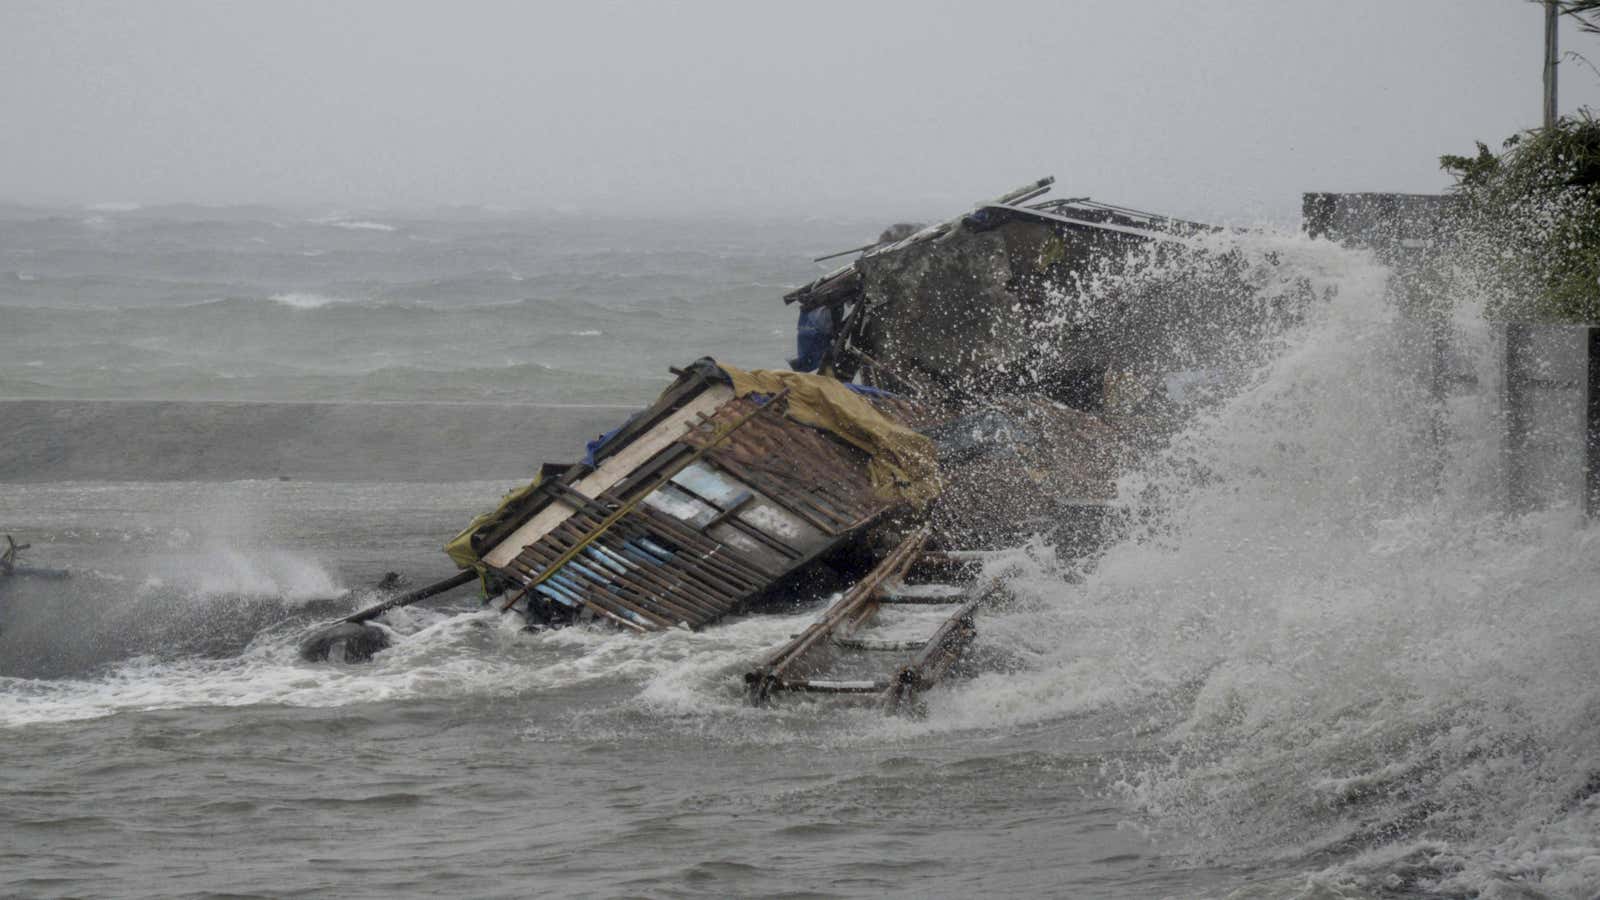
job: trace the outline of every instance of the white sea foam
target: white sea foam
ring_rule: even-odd
[[[486,646],[464,647],[461,632],[470,629],[477,636],[471,617],[459,617],[437,623],[433,628],[455,634],[456,640],[440,639],[439,635],[418,634],[380,655],[373,664],[361,666],[315,665],[298,662],[293,642],[283,637],[262,642],[237,658],[161,660],[146,657],[122,663],[101,677],[50,681],[0,678],[0,725],[13,726],[96,718],[125,711],[203,706],[245,706],[267,704],[313,707],[328,707],[420,696],[447,696],[493,689],[496,683],[512,690],[529,679],[530,672],[512,660],[484,654]],[[514,629],[501,636],[503,640],[516,640]]]
[[[395,636],[395,645],[364,665],[308,664],[296,658],[296,633],[263,634],[242,656],[226,659],[132,659],[96,677],[53,680],[0,678],[0,728],[85,719],[138,710],[269,704],[310,707],[332,707],[389,700],[514,694],[521,691],[579,688],[588,683],[628,682],[644,685],[638,706],[665,714],[690,715],[703,722],[709,713],[738,712],[743,700],[729,673],[796,627],[797,617],[759,617],[700,633],[677,631],[641,637],[598,627],[576,627],[536,636],[522,632],[522,618],[489,609],[479,613],[450,615],[414,608],[393,611],[378,622]],[[708,708],[708,691],[717,698]]]
[[[384,232],[393,232],[398,230],[396,226],[369,220],[328,220],[321,223],[337,228],[348,230]]]
[[[356,302],[348,299],[309,292],[288,292],[270,296],[270,300],[292,308],[305,310],[316,309],[335,304],[342,304]]]
[[[1203,859],[1249,861],[1331,851],[1347,860],[1315,876],[1324,887],[1369,892],[1402,883],[1448,893],[1506,892],[1541,883],[1551,896],[1596,896],[1600,888],[1600,804],[1587,782],[1600,767],[1600,703],[1592,687],[1600,681],[1600,533],[1569,507],[1507,520],[1497,505],[1499,427],[1489,333],[1469,304],[1456,321],[1458,343],[1476,365],[1480,390],[1452,398],[1443,410],[1441,444],[1429,425],[1437,411],[1417,375],[1432,346],[1410,340],[1385,297],[1385,272],[1367,256],[1300,239],[1246,239],[1244,247],[1339,288],[1236,397],[1178,439],[1170,452],[1120,483],[1123,498],[1141,505],[1154,521],[1111,548],[1084,577],[1042,548],[1020,551],[995,564],[1018,598],[1012,609],[983,618],[980,645],[1008,655],[1007,670],[931,696],[927,729],[1000,729],[1076,720],[1087,733],[1125,741],[1152,734],[1161,753],[1109,767],[1127,800]]]

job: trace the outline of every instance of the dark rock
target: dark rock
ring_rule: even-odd
[[[345,622],[326,627],[315,632],[302,642],[299,652],[302,659],[313,662],[326,660],[348,662],[365,662],[378,652],[390,646],[391,642],[387,633],[379,627],[367,624]]]
[[[376,585],[377,590],[382,591],[394,591],[410,583],[410,579],[403,576],[396,572],[391,571],[386,573],[383,577]]]

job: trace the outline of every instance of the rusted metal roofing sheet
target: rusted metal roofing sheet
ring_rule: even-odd
[[[895,502],[876,497],[866,470],[867,454],[815,430],[784,419],[757,418],[709,452],[709,458],[718,466],[814,526],[834,536],[853,529],[893,506]],[[721,406],[711,418],[712,422],[728,422],[754,409],[755,401],[748,397],[735,399]],[[702,447],[708,432],[698,431],[685,435],[685,443]]]

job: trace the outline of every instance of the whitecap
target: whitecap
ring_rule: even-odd
[[[355,302],[348,299],[307,292],[290,292],[271,296],[270,300],[295,309],[318,309],[329,305]]]
[[[356,230],[386,232],[393,232],[399,229],[395,226],[379,222],[364,220],[355,220],[351,221],[332,221],[324,223],[331,226],[348,230]]]

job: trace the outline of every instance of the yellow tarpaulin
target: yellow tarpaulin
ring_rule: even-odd
[[[504,495],[499,505],[493,511],[479,515],[461,532],[449,541],[445,547],[445,552],[460,569],[477,568],[482,571],[479,555],[472,545],[472,536],[482,528],[499,520],[509,508],[526,498],[541,483],[541,476],[537,476],[529,484]]]
[[[756,393],[772,395],[788,389],[788,415],[795,421],[830,432],[870,455],[869,472],[875,491],[884,498],[901,498],[922,509],[940,494],[941,485],[935,448],[930,439],[884,415],[866,399],[834,378],[816,374],[774,370],[742,370],[720,363],[716,365],[731,377],[736,395]]]

